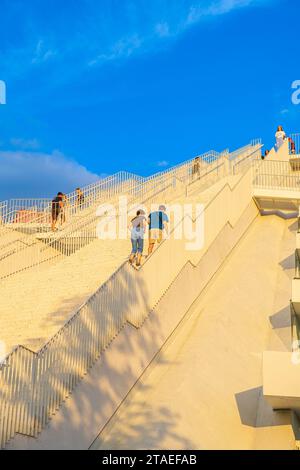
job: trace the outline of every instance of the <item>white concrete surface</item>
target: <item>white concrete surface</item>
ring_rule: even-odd
[[[263,357],[263,375],[264,381],[263,386],[265,399],[269,402],[273,409],[288,409],[286,410],[296,409],[300,410],[300,366],[299,353],[272,351],[265,351]]]
[[[251,223],[257,216],[257,210],[255,205],[252,201],[235,225],[226,224],[201,259],[198,265],[194,267],[191,263],[187,263],[183,268],[180,274],[171,284],[141,327],[137,329],[127,326],[117,336],[86,377],[76,388],[70,397],[52,419],[37,439],[17,435],[9,444],[8,449],[87,449],[96,437],[98,433],[105,425],[163,344],[182,319],[192,303],[208,283]]]
[[[288,289],[281,279],[284,266],[277,265],[283,252],[291,252],[292,221],[284,221],[274,217],[261,218],[250,230],[207,290],[187,315],[186,319],[149,369],[147,374],[129,396],[96,442],[93,447],[145,448],[268,448],[276,444],[276,448],[293,448],[293,442],[288,415],[275,415],[261,398],[261,354],[269,341],[270,331],[267,319],[277,304],[286,302]],[[219,217],[221,205],[210,212],[208,241],[198,267],[187,262],[180,274],[167,290],[153,313],[139,331],[126,326],[88,376],[76,389],[73,394],[38,439],[18,438],[12,441],[8,448],[87,448],[115,411],[155,354],[181,320],[192,302],[214,274],[257,213],[253,202],[242,223],[237,221],[250,199],[247,183],[239,198],[230,199],[230,188],[224,190],[226,215],[229,206],[227,225]],[[95,247],[90,249],[90,263],[86,251],[82,262],[88,266],[83,278],[91,284],[84,286],[89,289],[95,277]],[[77,269],[75,255],[68,268],[60,271],[62,286],[67,284],[62,277]],[[197,194],[194,199],[200,202],[210,201],[217,188],[207,190],[206,198]],[[69,284],[77,293],[82,281],[79,277]],[[68,305],[59,322],[64,322],[70,309]],[[107,266],[101,272],[108,277]],[[65,301],[66,290],[60,298]],[[52,285],[55,289],[56,272]]]
[[[274,413],[269,405],[262,399],[262,352],[270,345],[277,345],[278,350],[287,350],[290,346],[287,334],[289,326],[286,316],[290,297],[295,222],[282,220],[274,216],[258,218],[214,280],[196,302],[187,315],[185,320],[172,336],[93,445],[92,449],[194,449],[251,449],[255,448],[276,449],[293,449],[295,444],[288,413]],[[283,306],[280,311],[275,310],[279,305]]]
[[[97,288],[107,280],[128,257],[131,249],[130,240],[118,240],[96,240],[69,257],[63,259],[52,266],[45,266],[41,265],[39,270],[29,270],[7,279],[2,280],[0,284],[0,339],[5,345],[7,354],[16,345],[21,344],[36,351],[63,326],[87,298],[93,294]],[[200,193],[185,197],[173,195],[173,202],[200,203],[206,204],[224,185],[227,181],[221,180],[212,186],[205,189]],[[236,181],[236,177],[230,179],[232,184]],[[147,250],[147,243],[145,243],[145,254]]]

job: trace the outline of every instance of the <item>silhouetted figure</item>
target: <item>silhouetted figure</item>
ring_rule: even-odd
[[[51,221],[51,227],[52,231],[56,231],[56,224],[59,217],[61,211],[63,207],[63,194],[62,192],[58,192],[56,197],[52,200],[52,204]]]

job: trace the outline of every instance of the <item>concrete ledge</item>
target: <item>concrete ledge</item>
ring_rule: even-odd
[[[299,191],[298,189],[276,189],[272,188],[268,189],[263,189],[255,187],[253,191],[253,195],[255,198],[259,198],[272,200],[289,201],[297,201],[297,205],[295,206],[296,210],[298,209],[300,200]],[[300,188],[300,174],[299,176],[299,190]]]
[[[264,397],[273,409],[300,409],[300,356],[298,353],[286,352],[265,351],[263,354],[263,393]]]

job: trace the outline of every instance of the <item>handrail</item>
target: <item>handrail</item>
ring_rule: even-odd
[[[91,241],[96,238],[95,227],[90,226],[95,223],[96,218],[94,207],[91,205],[91,209],[86,212],[76,220],[72,221],[62,230],[57,234],[43,237],[43,243],[42,247],[35,237],[30,244],[27,237],[18,239],[1,247],[2,257],[0,258],[5,259],[5,271],[0,274],[0,278],[7,277],[29,268],[49,261],[55,258],[57,262],[61,257],[70,255]],[[131,182],[127,192],[131,195],[131,199],[139,197],[143,198],[150,185],[163,187],[168,178],[176,177],[189,186],[191,170],[194,159],[192,159],[187,162],[175,166],[146,178],[141,178],[134,186]],[[215,167],[215,163],[223,157],[226,158],[228,154],[227,149],[219,154],[215,151],[207,152],[199,157],[208,164],[201,173],[201,180],[211,171],[216,171],[222,164]],[[20,263],[19,259],[21,254],[27,248],[26,243],[33,249],[31,257],[25,262]],[[81,230],[85,230],[79,241],[72,239],[73,233]],[[119,188],[124,189],[123,184]],[[113,197],[117,194],[117,190],[113,195]],[[253,155],[248,152],[247,156]],[[148,200],[151,196],[148,193]],[[50,248],[54,250],[49,252]],[[142,198],[140,202],[144,202]]]
[[[23,221],[30,231],[34,228],[33,232],[45,231],[45,225],[50,224],[50,219],[52,204],[51,199],[47,198],[38,198],[34,199],[30,198],[22,198],[20,199],[12,199],[8,201],[6,213],[2,216],[2,221],[6,226],[15,222],[16,215],[23,210],[28,211],[25,215],[31,215],[29,222]],[[88,207],[94,204],[102,196],[104,192],[113,191],[114,186],[119,186],[131,180],[139,181],[143,178],[128,172],[121,171],[84,187],[82,189],[84,197],[84,208]],[[69,216],[78,214],[79,208],[77,202],[77,195],[75,191],[74,192],[67,194],[67,208]],[[14,226],[10,226],[10,228],[14,228]]]
[[[300,172],[292,171],[289,161],[264,160],[254,165],[255,175],[253,180],[253,184],[255,187],[276,189],[299,190],[300,184]]]
[[[240,170],[245,163],[249,166],[249,165],[253,164],[251,163],[256,160],[260,160],[261,156],[261,148],[264,146],[261,144],[256,144],[254,149],[253,151],[251,147],[245,150],[240,156],[240,158],[236,158],[237,161],[233,161],[231,160],[233,174],[240,172]]]
[[[70,320],[36,353],[20,346],[13,350],[4,360],[0,366],[0,447],[4,446],[8,439],[14,436],[16,432],[33,436],[37,436],[49,419],[80,380],[82,376],[94,362],[102,351],[119,332],[127,321],[139,326],[143,321],[171,283],[190,259],[190,253],[185,251],[183,243],[172,239],[163,242],[155,252],[148,258],[139,271],[132,269],[128,262],[123,263],[111,277],[81,306]],[[211,211],[211,216],[207,216],[206,221],[211,220],[210,225],[204,224],[207,231],[205,246],[197,255],[199,259],[220,231],[229,221],[233,225],[248,205],[251,198],[251,175],[248,170],[239,179],[233,187],[226,181],[223,187],[204,208],[204,212]],[[186,215],[181,220],[182,224],[187,219],[194,221],[198,220]],[[233,197],[234,192],[239,188],[242,193]],[[168,259],[168,263],[162,263],[161,259]],[[155,275],[159,270],[160,276]]]
[[[300,155],[300,133],[294,133],[289,136],[289,151],[290,155],[292,155],[296,157]]]
[[[44,225],[47,220],[47,213],[50,217],[51,209],[51,198],[18,198],[5,201],[6,212],[2,216],[2,223],[7,224],[13,223],[17,212],[23,210],[28,210],[32,212],[36,209],[38,213],[35,215],[31,213],[31,220],[28,222],[32,228],[36,224],[40,224]],[[194,157],[184,162],[176,165],[168,169],[160,171],[155,174],[148,177],[142,177],[129,172],[121,171],[113,175],[101,179],[94,183],[92,183],[81,188],[85,198],[85,208],[87,203],[88,202],[93,204],[99,196],[97,193],[101,188],[111,182],[117,180],[117,185],[123,179],[127,180],[131,179],[135,181],[146,182],[149,180],[168,173],[176,171],[180,168],[190,164],[194,159]],[[69,212],[71,208],[76,213],[77,194],[76,190],[66,195],[67,197]],[[210,151],[198,156],[205,161],[206,157],[213,157],[217,158],[220,154],[214,151]],[[39,231],[39,227],[37,227],[35,231]]]
[[[0,364],[0,447],[4,446],[6,442],[18,432],[36,437],[48,421],[51,414],[55,412],[62,402],[74,388],[83,375],[122,328],[129,321],[137,326],[141,325],[146,317],[188,261],[195,267],[195,261],[191,261],[190,253],[185,251],[183,242],[172,239],[163,242],[154,253],[150,256],[139,270],[132,269],[128,262],[123,263],[75,313],[72,317],[37,353],[18,345]],[[233,226],[248,205],[251,198],[251,172],[248,168],[232,186],[227,179],[222,187],[204,207],[206,215],[205,232],[205,246],[196,255],[198,260],[224,226],[228,223]],[[157,182],[151,182],[150,188],[156,190],[158,184],[165,182],[166,178],[162,175]],[[182,219],[181,224],[187,219],[195,223],[199,219],[185,215]],[[178,225],[171,230],[171,235],[177,229]],[[162,263],[162,258],[169,261]],[[175,175],[171,174],[170,179]]]
[[[230,152],[229,156],[229,160],[233,160],[242,153],[246,152],[248,149],[252,147],[251,144],[252,143],[250,143],[246,145],[231,152]]]
[[[0,279],[12,275],[29,268],[49,261],[54,258],[58,261],[61,257],[70,255],[88,243],[96,237],[95,227],[87,228],[97,221],[95,206],[92,206],[82,215],[65,226],[65,228],[56,234],[43,237],[43,246],[40,248],[40,243],[36,238],[32,243],[35,247],[31,257],[28,261],[20,263],[17,254],[27,249],[22,242],[23,238],[15,240],[12,244],[17,247],[15,251],[8,254],[14,258],[5,257],[5,271],[0,274]],[[136,182],[132,182],[127,186],[120,184],[119,188],[120,192],[116,191],[117,185],[113,190],[111,198],[115,198],[124,191],[131,197],[131,201],[139,197],[141,203],[147,192],[152,191],[154,187],[164,187],[168,178],[178,177],[182,182],[186,182],[189,178],[192,159],[186,163],[181,164],[146,178],[141,178]],[[213,151],[207,152],[201,156],[214,163],[221,154]],[[85,227],[85,231],[79,242],[72,239],[73,234]],[[64,244],[63,251],[60,243],[63,239],[64,243],[68,239],[68,245]],[[55,252],[46,253],[47,248],[53,248]],[[1,250],[7,249],[7,245]],[[109,198],[108,200],[101,202],[109,202]],[[97,204],[101,203],[98,199]],[[11,244],[9,248],[11,252]]]

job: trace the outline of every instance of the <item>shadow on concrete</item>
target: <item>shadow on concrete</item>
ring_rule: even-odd
[[[289,226],[290,227],[288,227],[291,232],[297,232],[298,228],[298,221],[297,219],[293,221]]]
[[[273,329],[277,329],[286,328],[291,326],[290,310],[290,306],[288,303],[288,305],[279,311],[269,317],[270,321],[271,324]]]
[[[179,434],[175,431],[180,421],[180,415],[172,413],[167,407],[158,405],[154,409],[143,400],[136,400],[127,407],[125,406],[121,413],[117,415],[117,425],[115,426],[115,418],[111,420],[91,446],[89,450],[123,450],[132,449],[136,450],[155,449],[162,449],[166,448],[166,437],[168,442],[172,442],[172,448],[177,449],[194,449],[198,446],[189,439]],[[144,385],[139,386],[139,392],[144,392]]]
[[[282,309],[271,316],[269,318],[274,332],[284,346],[286,350],[290,350],[291,344],[291,325],[290,308],[289,304]]]
[[[295,266],[295,254],[293,253],[281,261],[279,263],[283,270],[294,270]]]
[[[34,436],[40,432],[51,417],[79,383],[84,376],[124,327],[127,323],[127,315],[137,305],[149,312],[148,294],[142,278],[125,264],[92,296],[88,304],[82,307],[56,334],[47,344],[37,352],[32,351],[20,346],[11,353],[0,367],[0,381],[2,385],[0,392],[0,403],[5,403],[8,412],[3,419],[9,421],[4,425],[8,430],[5,440],[9,439],[17,433]],[[121,368],[115,363],[109,363],[110,372],[103,382],[103,409],[117,401],[119,384],[131,384],[136,379],[130,366]],[[69,416],[71,428],[75,431],[82,431],[82,423],[78,417],[85,413],[84,419],[91,419],[91,424],[96,420],[101,421],[102,409],[95,413],[92,401],[86,405],[84,394],[81,399],[77,396],[76,409],[72,409],[73,416]],[[147,337],[145,346],[155,350],[159,331],[158,324],[155,334]],[[130,334],[126,344],[126,353],[131,351]],[[13,385],[13,396],[6,395],[6,390],[11,390]],[[35,397],[46,397],[41,404]],[[141,356],[140,362],[143,367],[145,359]],[[11,378],[10,370],[17,371]],[[15,414],[17,409],[21,410],[19,416]],[[10,417],[10,412],[14,416],[13,423]],[[111,379],[109,388],[107,383]],[[137,350],[135,345],[132,350]],[[134,284],[135,289],[130,288]],[[56,320],[54,315],[52,322]]]
[[[262,387],[257,387],[252,389],[251,389],[235,394],[235,397],[239,413],[242,424],[247,426],[256,428],[280,426],[285,425],[290,425],[290,412],[274,412],[269,404],[264,400]]]
[[[260,395],[262,392],[262,387],[259,387],[251,389],[235,394],[235,397],[242,424],[253,427],[256,427],[257,415],[258,404]]]

